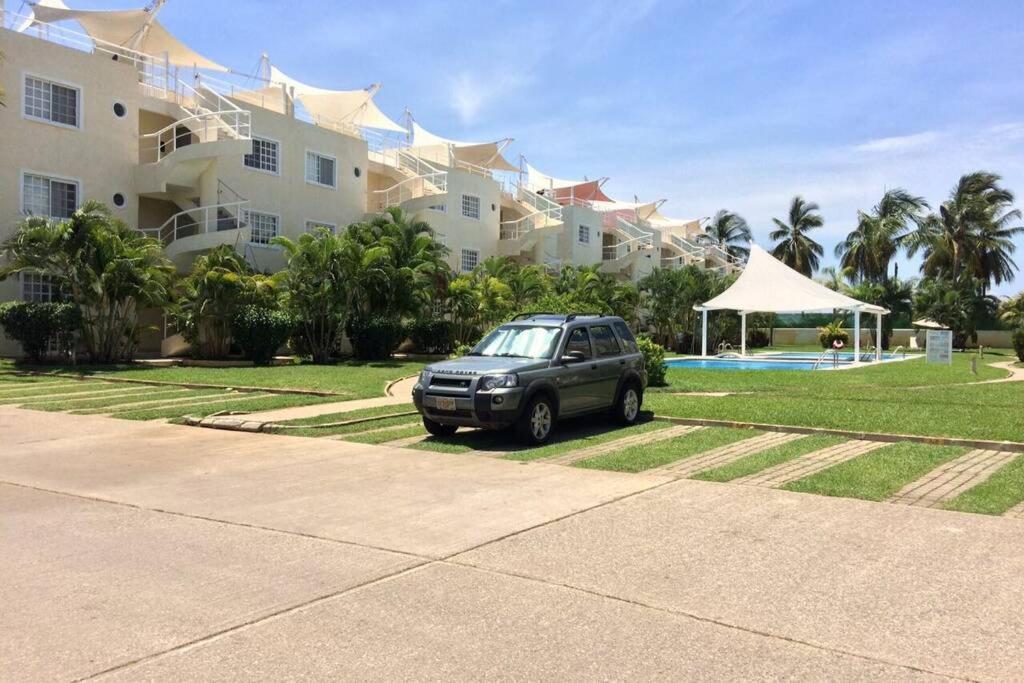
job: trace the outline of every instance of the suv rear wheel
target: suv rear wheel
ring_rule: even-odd
[[[449,425],[436,422],[426,417],[422,417],[422,421],[425,428],[431,435],[438,437],[448,437],[454,435],[456,432],[458,427],[454,425]]]
[[[518,437],[528,445],[540,445],[548,441],[555,428],[555,411],[551,400],[546,395],[538,395],[530,401],[517,422],[516,427]]]
[[[631,382],[623,388],[613,409],[615,419],[625,425],[632,425],[636,423],[639,417],[640,409],[642,402],[642,392],[636,384]]]

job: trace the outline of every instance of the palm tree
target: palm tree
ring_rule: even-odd
[[[1024,232],[1024,226],[1012,224],[1021,219],[1021,211],[1011,208],[1014,201],[1014,194],[1000,185],[1001,176],[990,172],[979,171],[962,176],[947,201],[941,204],[938,211],[922,220],[917,230],[903,240],[911,258],[921,251],[923,255],[922,272],[929,277],[947,277],[956,280],[965,275],[978,279],[985,290],[993,284],[999,284],[1011,279],[1018,268],[1010,256],[1015,250],[1013,239]]]
[[[732,256],[741,259],[746,259],[749,255],[749,244],[752,239],[752,233],[745,219],[737,214],[723,209],[716,213],[705,230],[707,234]]]
[[[841,292],[848,290],[851,283],[852,277],[851,269],[847,268],[838,268],[830,266],[821,269],[816,281],[834,291]]]
[[[542,266],[532,265],[520,267],[517,263],[505,281],[510,291],[509,300],[517,313],[525,310],[547,292],[549,287],[548,277]]]
[[[1002,321],[1014,328],[1020,328],[1024,327],[1024,290],[1015,296],[1007,298],[1000,303],[999,312],[999,316]]]
[[[0,247],[0,256],[5,257],[8,265],[0,270],[0,280],[21,272],[35,272],[50,277],[80,310],[82,318],[82,339],[92,362],[103,363],[130,360],[134,355],[141,332],[138,316],[140,308],[163,307],[170,301],[174,266],[164,255],[162,245],[156,240],[145,236],[116,219],[103,204],[89,200],[67,220],[27,218],[11,238]]]
[[[770,233],[770,238],[777,243],[772,250],[773,255],[788,266],[809,277],[817,270],[824,248],[807,234],[812,230],[822,227],[824,223],[822,216],[816,212],[821,208],[815,203],[805,201],[801,196],[794,196],[789,212],[788,224],[776,218],[772,219],[778,229]]]
[[[857,226],[846,238],[835,247],[835,255],[840,261],[840,266],[850,272],[855,280],[863,279],[873,283],[887,280],[889,264],[896,254],[902,239],[908,234],[909,224],[917,225],[922,219],[921,212],[929,206],[923,197],[913,196],[901,188],[885,191],[880,202],[868,213],[859,211]]]

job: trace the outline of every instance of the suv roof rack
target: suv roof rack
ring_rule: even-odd
[[[517,314],[511,319],[514,321],[540,316],[557,316],[561,317],[563,314],[547,311],[538,311],[534,312],[526,312]]]
[[[585,313],[575,312],[566,316],[565,320],[568,322],[576,319],[582,317],[593,317],[598,318],[603,316],[598,313]]]

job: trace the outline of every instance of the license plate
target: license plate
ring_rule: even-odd
[[[456,399],[452,398],[435,398],[435,407],[440,410],[445,411],[456,411]]]

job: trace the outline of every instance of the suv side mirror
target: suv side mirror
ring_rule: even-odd
[[[560,359],[561,363],[566,364],[570,364],[582,362],[586,360],[585,355],[580,351],[570,351],[570,352],[563,354]]]

